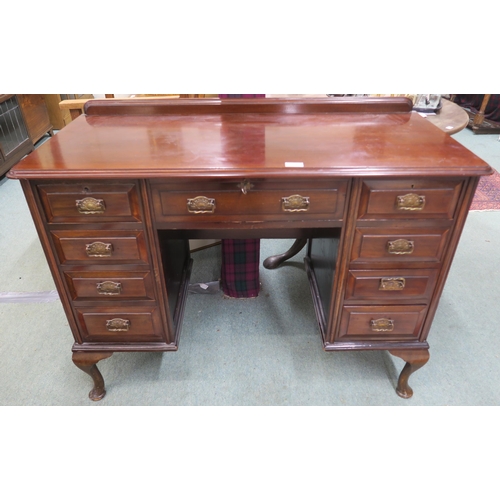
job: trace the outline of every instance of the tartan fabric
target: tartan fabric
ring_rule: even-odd
[[[222,256],[221,287],[225,295],[234,298],[249,298],[258,296],[260,286],[259,277],[260,251],[260,239],[246,239],[232,240],[222,240]],[[219,98],[264,98],[266,94],[219,94]],[[255,160],[260,161],[261,152],[255,151]]]
[[[260,239],[227,239],[222,241],[222,257],[221,286],[225,295],[235,298],[249,298],[258,296],[260,286],[259,277],[260,251]]]

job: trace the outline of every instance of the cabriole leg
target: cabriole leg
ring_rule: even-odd
[[[411,374],[426,364],[430,357],[428,349],[419,349],[417,350],[388,350],[393,355],[399,357],[405,361],[406,363],[399,377],[396,392],[401,398],[411,398],[414,392],[408,384],[408,380]]]
[[[264,260],[263,265],[266,269],[274,269],[287,260],[294,256],[303,249],[307,242],[307,238],[303,239],[297,239],[290,248],[285,253],[278,255],[269,257]]]
[[[106,395],[104,380],[96,365],[100,360],[108,358],[114,353],[112,352],[74,352],[72,358],[75,365],[80,369],[92,377],[94,384],[93,388],[89,394],[89,398],[94,401],[99,401]]]

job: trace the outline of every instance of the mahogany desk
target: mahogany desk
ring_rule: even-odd
[[[331,99],[123,101],[89,101],[83,114],[12,169],[8,177],[20,180],[74,337],[73,362],[92,377],[94,386],[89,396],[95,401],[105,396],[104,383],[96,363],[118,351],[177,351],[191,265],[188,243],[189,238],[290,238],[309,239],[305,264],[324,350],[384,349],[406,361],[398,381],[397,394],[411,398],[408,377],[429,359],[427,338],[479,177],[493,172],[485,162],[411,110],[411,102],[405,98]]]

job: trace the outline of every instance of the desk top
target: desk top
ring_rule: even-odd
[[[140,101],[89,101],[86,112],[14,167],[8,175],[12,178],[132,178],[277,177],[340,177],[389,175],[398,176],[423,175],[429,176],[484,175],[493,172],[488,164],[416,113],[411,113],[411,101],[403,98],[386,98],[350,99],[341,98],[321,100],[293,99],[211,100]]]

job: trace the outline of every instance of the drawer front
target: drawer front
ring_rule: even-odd
[[[358,219],[383,219],[406,218],[410,219],[427,218],[435,218],[452,219],[455,211],[463,182],[462,180],[443,180],[406,179],[402,180],[365,180],[363,184]]]
[[[420,332],[425,316],[427,310],[427,306],[344,306],[342,316],[339,338],[343,340],[353,339],[354,340],[418,340]]]
[[[182,183],[153,183],[153,200],[156,219],[166,223],[187,222],[246,222],[250,223],[271,221],[322,220],[340,220],[343,216],[348,181],[325,181],[321,183],[306,180],[295,184],[281,182],[235,181],[228,182]]]
[[[143,231],[96,231],[79,231],[62,230],[50,232],[61,264],[79,264],[83,263],[104,265],[116,263],[148,263],[148,255],[145,237]]]
[[[39,184],[37,188],[48,223],[85,223],[123,221],[136,222],[141,221],[140,207],[137,187],[134,183],[100,184],[91,183],[73,183]]]
[[[90,309],[80,308],[76,308],[77,316],[84,342],[153,342],[162,341],[164,338],[160,314],[158,308],[136,307],[124,308],[122,307],[115,309],[111,307]]]
[[[143,272],[119,271],[87,272],[83,271],[77,272],[68,272],[63,272],[73,300],[77,301],[90,300],[106,301],[121,300],[155,300],[154,288],[151,274],[149,271]]]
[[[346,300],[366,300],[382,302],[385,301],[395,301],[408,299],[421,300],[430,300],[437,277],[437,270],[419,269],[411,269],[409,270],[350,270],[348,276],[346,295]]]
[[[441,260],[446,243],[449,230],[445,228],[411,228],[399,229],[366,227],[356,229],[353,245],[351,263],[368,263],[372,264],[406,262],[437,263]]]

